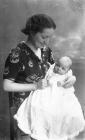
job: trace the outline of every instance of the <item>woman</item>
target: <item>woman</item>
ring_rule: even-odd
[[[12,49],[11,52],[7,58],[5,65],[5,67],[3,77],[3,87],[5,91],[9,92],[14,95],[13,100],[13,106],[15,106],[16,110],[16,112],[18,108],[25,98],[29,95],[30,91],[36,90],[37,88],[41,88],[42,85],[41,82],[44,77],[47,70],[49,66],[49,63],[53,63],[53,59],[51,53],[51,51],[48,46],[49,44],[50,39],[53,35],[56,28],[56,26],[54,22],[51,17],[48,16],[43,14],[37,14],[32,16],[27,20],[26,25],[26,27],[21,31],[27,36],[27,40],[23,42],[20,42],[15,49]],[[74,77],[73,79],[71,76],[70,82],[65,83],[64,87],[65,86],[68,87],[75,83]]]

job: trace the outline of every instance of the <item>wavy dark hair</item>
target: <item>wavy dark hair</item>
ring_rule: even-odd
[[[31,33],[35,34],[39,32],[41,32],[46,28],[51,28],[56,29],[56,25],[52,18],[45,14],[37,14],[33,15],[30,17],[28,19],[26,23],[26,24],[25,28],[21,30],[25,35],[30,35],[30,33],[33,34]]]

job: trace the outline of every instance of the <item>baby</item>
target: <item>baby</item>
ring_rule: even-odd
[[[48,70],[43,83],[45,83],[44,84],[43,88],[30,93],[29,97],[26,98],[19,108],[17,112],[14,117],[17,120],[18,126],[21,130],[27,134],[29,134],[30,133],[33,137],[36,136],[36,139],[40,140],[67,140],[72,138],[78,135],[85,127],[85,122],[81,106],[77,98],[74,93],[74,87],[72,86],[68,88],[64,88],[64,83],[67,83],[64,81],[68,81],[68,78],[73,76],[72,73],[71,67],[72,63],[72,61],[69,57],[65,56],[63,57],[62,57],[54,64],[50,66],[49,70]]]
[[[60,80],[58,81],[57,82],[57,86],[63,86],[64,87],[65,82],[66,84],[66,80],[68,83],[68,78],[70,80],[71,75],[72,77],[72,72],[71,68],[72,64],[72,60],[68,57],[66,56],[61,57],[57,62],[56,62],[52,65],[50,66],[49,70],[48,70],[46,75],[45,78],[44,83],[43,81],[44,84],[42,85],[47,86],[49,82],[49,80],[53,75],[53,77],[58,76],[59,77],[59,74],[61,78],[62,76],[62,78],[59,79],[59,78],[58,79]],[[74,81],[76,81],[75,75],[74,77],[73,75]]]

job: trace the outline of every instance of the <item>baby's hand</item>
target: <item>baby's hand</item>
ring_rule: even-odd
[[[57,80],[57,85],[58,87],[62,87],[64,84],[64,82],[58,81]]]
[[[59,80],[57,83],[58,88],[59,87],[61,87],[61,82]]]
[[[37,82],[34,82],[34,83],[36,86],[36,91],[38,89],[42,89],[42,80],[41,80]]]

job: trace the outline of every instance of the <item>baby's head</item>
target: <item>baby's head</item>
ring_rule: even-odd
[[[72,60],[68,57],[66,56],[61,57],[55,64],[54,69],[53,71],[56,73],[58,73],[62,75],[63,74],[67,73],[70,68],[72,64]]]

